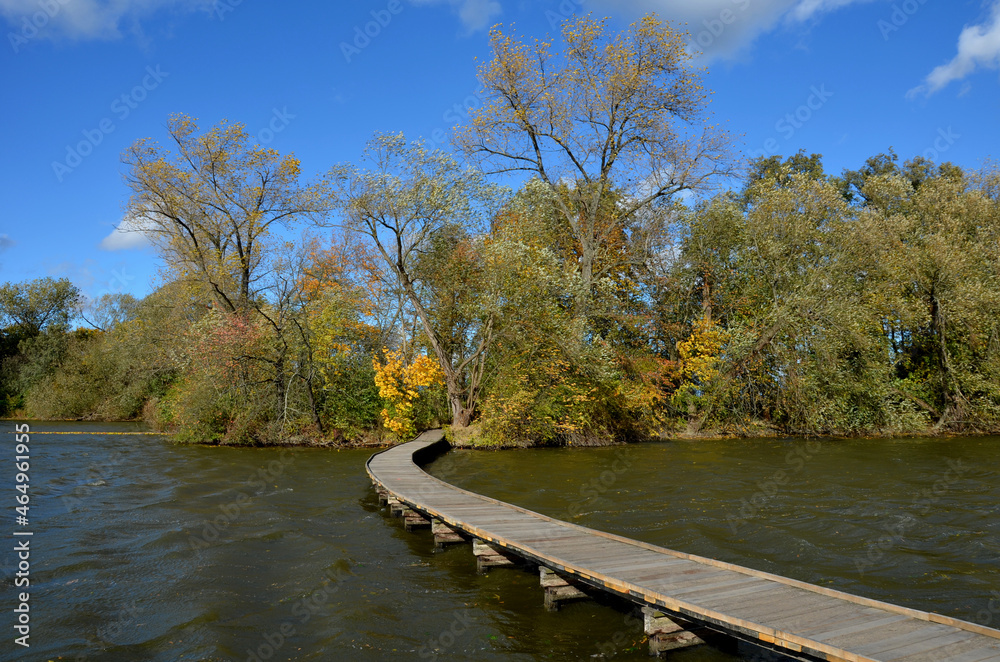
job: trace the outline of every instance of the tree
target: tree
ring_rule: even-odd
[[[141,302],[129,293],[106,293],[94,300],[90,301],[80,316],[95,329],[101,331],[110,331],[123,323],[134,319]]]
[[[36,336],[49,327],[66,327],[79,306],[81,299],[80,291],[66,277],[56,280],[49,277],[18,283],[6,283],[0,286],[0,323],[5,327],[12,327],[24,336]]]
[[[292,155],[282,156],[275,150],[256,145],[242,123],[230,124],[225,121],[199,136],[196,121],[184,115],[171,116],[167,129],[177,151],[176,155],[147,138],[136,142],[122,156],[128,170],[124,180],[133,193],[126,207],[126,229],[143,232],[152,239],[166,263],[181,277],[196,282],[225,313],[245,309],[256,294],[262,271],[266,269],[264,247],[274,225],[289,227],[306,216],[323,214],[320,187],[300,184],[300,162]]]
[[[414,311],[429,347],[436,357],[443,372],[455,427],[465,427],[470,423],[480,396],[486,354],[492,339],[493,317],[488,310],[452,310],[465,316],[467,321],[458,327],[449,324],[448,331],[437,322],[443,312],[440,303],[448,297],[444,290],[457,283],[443,279],[433,280],[419,266],[422,258],[432,259],[435,249],[440,265],[440,250],[447,240],[443,233],[449,228],[460,227],[471,233],[482,232],[502,196],[501,190],[486,184],[476,172],[463,168],[450,156],[440,151],[429,151],[422,142],[408,143],[402,135],[379,134],[367,146],[364,157],[368,169],[351,165],[338,166],[333,173],[336,200],[347,228],[365,237],[393,274],[397,284]],[[460,343],[450,334],[454,328],[461,328],[463,336]],[[473,303],[482,299],[464,296],[464,300]]]
[[[800,149],[797,153],[784,159],[779,155],[774,155],[767,157],[760,157],[751,161],[745,181],[742,196],[742,201],[744,208],[751,203],[751,192],[755,184],[761,180],[768,179],[776,179],[783,185],[787,185],[792,174],[804,175],[813,179],[822,180],[827,179],[822,164],[822,155],[815,153],[807,156],[804,149]]]
[[[494,173],[527,172],[539,177],[553,192],[559,211],[572,231],[579,250],[578,266],[583,282],[577,306],[585,315],[595,282],[626,260],[635,258],[635,252],[621,251],[617,239],[645,237],[641,222],[658,218],[637,213],[684,191],[702,189],[717,176],[730,173],[727,136],[705,123],[706,96],[685,45],[685,35],[649,14],[620,35],[607,35],[605,22],[583,17],[568,20],[563,27],[564,48],[559,56],[553,55],[551,42],[520,43],[497,27],[491,33],[493,60],[481,66],[479,74],[486,102],[472,114],[471,123],[458,137],[463,149]],[[643,241],[629,243],[642,258]]]
[[[1000,418],[1000,392],[996,379],[1000,369],[997,317],[1000,313],[1000,272],[997,267],[997,241],[1000,231],[997,202],[979,182],[945,163],[915,187],[913,181],[901,175],[872,176],[861,193],[872,206],[869,216],[886,238],[886,247],[880,258],[888,282],[892,284],[892,308],[885,313],[893,328],[896,389],[937,419],[936,427],[990,425]]]

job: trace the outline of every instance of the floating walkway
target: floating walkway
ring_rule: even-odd
[[[710,632],[727,634],[800,659],[860,662],[1000,662],[1000,631],[941,615],[910,609],[715,560],[678,552],[561,521],[449,485],[425,473],[419,466],[448,448],[441,431],[430,431],[412,441],[373,455],[365,465],[383,502],[388,502],[394,514],[403,515],[407,529],[431,527],[438,545],[472,540],[480,571],[496,566],[526,564],[538,565],[547,608],[553,609],[566,600],[582,599],[597,592],[613,593],[642,606],[652,654],[697,643]]]

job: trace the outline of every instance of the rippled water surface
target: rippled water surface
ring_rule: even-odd
[[[0,660],[349,660],[434,659],[502,661],[587,659],[602,653],[617,660],[648,660],[627,606],[612,601],[572,603],[553,615],[544,611],[535,575],[503,568],[479,577],[467,545],[435,553],[429,532],[409,533],[380,510],[363,467],[370,452],[314,449],[227,449],[178,446],[158,437],[101,433],[137,430],[128,424],[36,423],[32,431],[78,431],[86,434],[32,436],[31,649],[15,649],[10,635],[0,646]],[[1000,589],[1000,475],[996,469],[997,439],[826,442],[786,441],[667,443],[624,448],[539,450],[496,453],[453,451],[433,463],[431,471],[459,485],[585,525],[910,606],[997,625],[1000,614],[989,611],[990,592]],[[678,662],[737,660],[754,656],[752,649],[699,647],[676,654]],[[3,610],[12,621],[14,557],[5,544]]]
[[[776,440],[673,442],[616,448],[537,449],[527,452],[479,453],[455,450],[438,460],[431,471],[459,486],[569,521],[690,553],[715,558],[873,598],[999,627],[1000,615],[1000,437],[890,440]]]

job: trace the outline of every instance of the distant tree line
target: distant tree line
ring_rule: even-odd
[[[992,163],[975,172],[918,158],[901,163],[891,150],[835,177],[827,174],[817,153],[758,159],[741,168],[730,137],[714,128],[705,112],[707,100],[680,31],[649,16],[617,36],[585,16],[565,23],[561,51],[546,42],[525,43],[497,28],[490,34],[494,57],[479,69],[484,101],[457,135],[458,157],[393,134],[376,134],[359,160],[305,183],[297,158],[257,145],[241,124],[222,123],[204,132],[186,115],[170,118],[170,146],[140,140],[124,154],[130,197],[125,224],[149,236],[166,267],[163,284],[149,296],[108,295],[84,305],[72,283],[47,279],[0,287],[0,409],[43,418],[143,418],[190,441],[240,444],[404,439],[429,426],[447,424],[458,442],[484,445],[587,444],[679,434],[889,434],[997,431],[1000,426],[1000,172]],[[91,328],[70,330],[74,318]]]

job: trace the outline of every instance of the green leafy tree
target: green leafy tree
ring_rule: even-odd
[[[454,427],[467,427],[474,415],[480,397],[486,356],[493,337],[493,316],[489,313],[461,311],[473,303],[467,293],[470,283],[465,277],[454,280],[434,274],[436,268],[453,271],[466,259],[448,251],[468,249],[468,243],[461,239],[461,232],[481,233],[505,194],[498,188],[488,185],[476,171],[464,168],[445,152],[428,150],[422,142],[408,143],[402,135],[379,134],[366,147],[363,166],[343,165],[332,172],[335,199],[347,228],[367,240],[393,276],[395,283],[414,313],[427,344],[441,366]],[[427,268],[429,261],[437,267]]]

